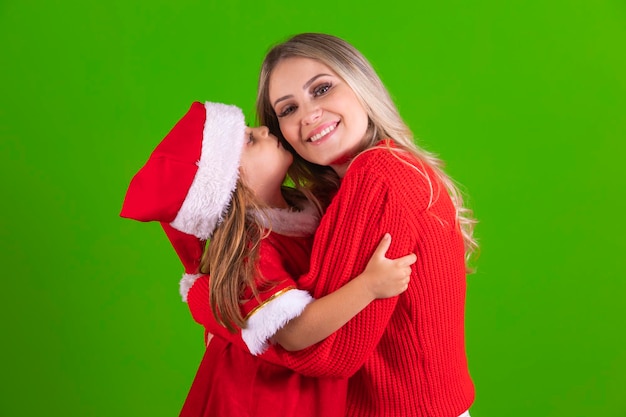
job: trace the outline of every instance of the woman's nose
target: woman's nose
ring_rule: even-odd
[[[304,117],[303,115],[302,123],[303,125],[314,124],[320,117],[322,113],[322,112],[319,106],[315,105],[311,105],[305,106],[304,110],[305,110]]]

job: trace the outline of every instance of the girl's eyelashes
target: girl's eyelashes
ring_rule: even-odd
[[[254,139],[255,140],[252,132],[250,132],[248,136],[248,142],[247,142],[248,144],[253,143],[254,143]]]

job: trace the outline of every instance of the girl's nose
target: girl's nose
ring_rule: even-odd
[[[269,134],[269,128],[266,126],[260,126],[256,129],[258,129],[259,135],[263,137],[267,137]]]
[[[269,136],[269,128],[265,126],[259,126],[257,127],[247,127],[246,130],[246,135],[252,135],[256,140],[260,140],[267,139]]]

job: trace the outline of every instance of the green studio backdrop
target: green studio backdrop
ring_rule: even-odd
[[[262,58],[271,45],[297,32],[320,31],[342,36],[360,49],[375,66],[420,143],[446,160],[446,169],[462,185],[479,221],[476,232],[482,246],[477,273],[468,277],[467,352],[478,395],[471,416],[626,416],[625,282],[624,165],[626,122],[626,7],[623,1],[401,2],[355,2],[193,1],[22,2],[6,0],[0,5],[0,38],[2,45],[0,135],[2,215],[2,368],[4,387],[0,395],[0,416],[174,416],[180,409],[203,352],[203,330],[192,318],[177,292],[182,269],[159,226],[118,218],[126,186],[154,147],[196,99],[239,104],[252,124],[257,75]]]

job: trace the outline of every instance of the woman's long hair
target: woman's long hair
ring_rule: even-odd
[[[278,119],[269,99],[269,80],[273,70],[281,60],[291,57],[302,57],[316,60],[328,66],[351,87],[368,114],[369,126],[360,150],[364,151],[373,147],[383,139],[391,139],[399,148],[412,154],[421,162],[431,167],[445,187],[455,207],[457,220],[463,237],[467,270],[471,273],[470,260],[479,247],[473,233],[476,221],[471,210],[464,205],[463,196],[458,186],[442,169],[443,163],[437,156],[417,146],[412,133],[401,117],[386,88],[369,62],[358,50],[344,40],[331,35],[316,33],[303,33],[273,47],[265,57],[260,74],[256,106],[259,123],[268,126],[271,132],[279,137],[285,147],[294,154],[294,161],[288,173],[294,180],[296,187],[311,190],[323,199],[323,203],[328,202],[324,198],[332,195],[338,187],[339,179],[331,168],[310,163],[298,155],[284,138],[280,130]],[[431,205],[437,194],[431,185]]]

